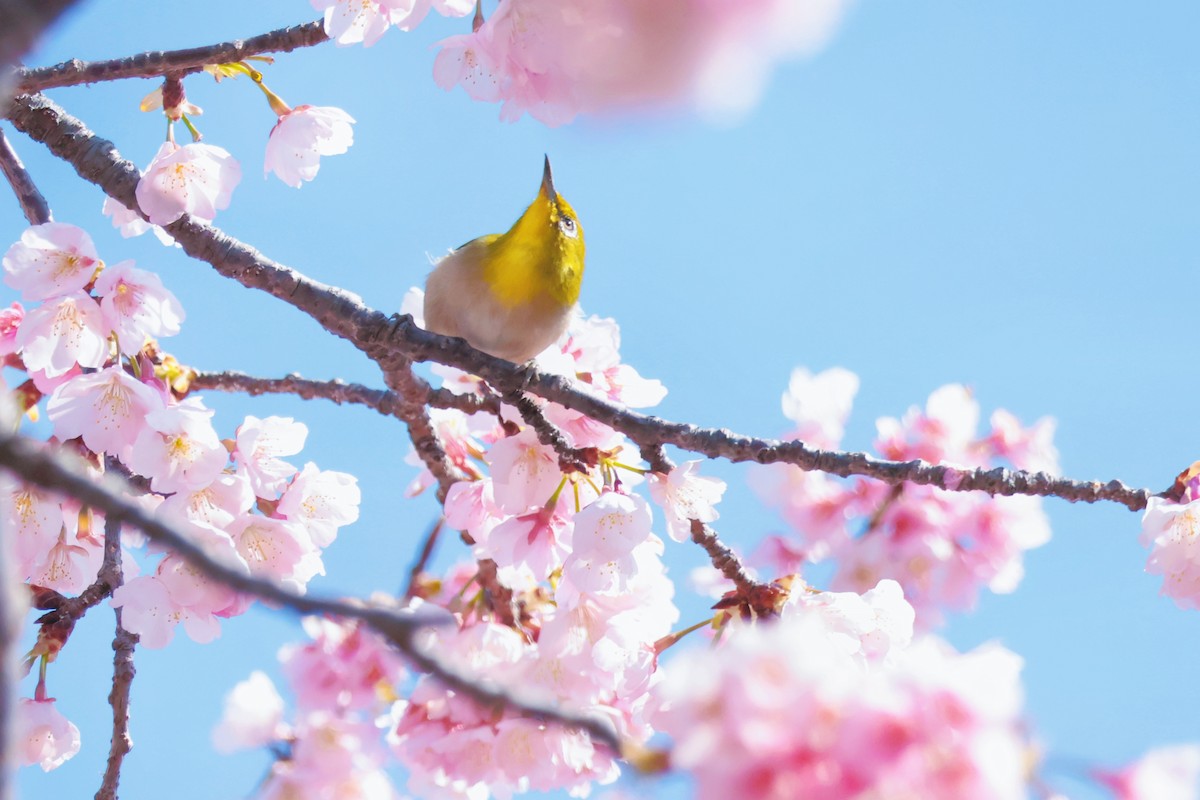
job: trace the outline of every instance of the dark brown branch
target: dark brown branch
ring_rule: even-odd
[[[481,684],[477,679],[466,676],[418,648],[414,634],[421,628],[444,623],[445,619],[431,610],[401,611],[383,605],[300,594],[211,558],[188,537],[152,516],[127,497],[125,482],[109,473],[97,481],[91,477],[82,461],[41,442],[0,430],[0,467],[26,482],[74,499],[104,513],[108,522],[136,527],[154,541],[173,550],[203,574],[231,588],[303,614],[319,614],[362,621],[394,644],[409,660],[451,688],[485,705],[501,705],[523,714],[587,732],[593,739],[619,751],[620,739],[607,720],[519,697],[506,690]]]
[[[306,379],[295,373],[276,379],[256,377],[236,372],[215,372],[197,371],[189,383],[193,389],[232,392],[243,392],[253,396],[268,394],[291,394],[306,400],[325,399],[338,404],[354,404],[367,406],[385,415],[394,416],[399,399],[395,393],[387,390],[375,389],[355,383],[347,383],[339,379],[324,381]],[[468,414],[483,412],[499,415],[499,402],[494,398],[471,394],[457,394],[445,389],[436,389],[425,384],[426,394],[424,402],[431,407],[458,410]]]
[[[894,485],[906,481],[954,491],[982,491],[995,495],[1055,496],[1073,502],[1116,502],[1134,510],[1144,509],[1152,491],[1129,488],[1116,479],[1105,484],[1004,469],[964,469],[919,461],[897,462],[878,459],[866,453],[823,451],[800,442],[755,437],[665,420],[630,410],[559,376],[536,372],[474,350],[462,340],[429,333],[416,326],[407,314],[390,317],[365,306],[355,294],[313,280],[270,259],[213,227],[186,216],[166,228],[189,255],[211,264],[221,274],[266,292],[308,314],[330,332],[348,340],[373,359],[404,358],[448,364],[480,377],[501,392],[520,389],[573,409],[624,433],[641,447],[670,444],[705,456],[739,462],[784,463],[841,476],[862,475]],[[21,131],[46,144],[52,152],[72,164],[79,174],[131,208],[137,206],[133,195],[139,175],[135,166],[119,157],[110,143],[93,135],[86,127],[41,96],[16,98],[5,113]]]
[[[116,631],[112,646],[114,651],[114,674],[109,699],[113,714],[113,720],[110,750],[101,786],[95,796],[96,800],[116,800],[121,768],[124,758],[132,748],[132,741],[128,731],[130,692],[136,672],[133,661],[133,652],[139,638],[122,627],[122,609],[115,608]],[[106,518],[104,560],[100,573],[114,587],[123,585],[123,572],[121,560],[120,522],[117,517]]]
[[[151,51],[124,58],[88,63],[77,59],[51,66],[18,70],[17,76],[18,92],[27,93],[58,87],[129,78],[159,77],[169,73],[181,75],[200,70],[207,65],[236,62],[258,54],[290,51],[319,44],[328,40],[321,20],[280,29],[246,39],[172,51]]]
[[[35,184],[2,130],[0,130],[0,168],[11,187],[26,218],[30,225],[37,225],[52,221],[53,217],[47,202]]]

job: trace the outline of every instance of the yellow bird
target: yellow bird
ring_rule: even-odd
[[[516,363],[527,362],[558,339],[567,328],[579,296],[584,267],[585,249],[583,232],[572,206],[555,191],[550,164],[547,156],[539,194],[507,233],[484,235],[465,244],[438,261],[427,279],[424,303],[426,329],[439,334],[462,337],[479,350]]]

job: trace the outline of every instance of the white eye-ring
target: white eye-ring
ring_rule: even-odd
[[[578,238],[578,229],[575,220],[569,216],[563,215],[558,222],[560,229],[564,234],[572,238]]]

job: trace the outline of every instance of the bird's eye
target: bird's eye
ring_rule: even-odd
[[[561,231],[566,235],[573,238],[578,237],[578,230],[576,222],[572,217],[564,215],[559,220],[559,226]]]

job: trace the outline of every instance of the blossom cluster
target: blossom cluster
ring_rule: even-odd
[[[845,12],[848,0],[743,0],[739,2],[691,2],[687,0],[602,0],[501,0],[487,19],[477,16],[471,32],[442,39],[432,76],[445,90],[461,85],[473,100],[502,103],[501,119],[512,121],[527,113],[547,125],[562,125],[580,115],[658,105],[693,104],[702,111],[721,116],[744,112],[756,102],[776,61],[814,53],[829,40]],[[338,45],[374,45],[389,27],[412,31],[433,8],[445,16],[462,17],[476,9],[476,3],[465,0],[312,0],[313,7],[324,12],[324,30]]]
[[[916,608],[920,627],[937,624],[944,611],[971,609],[982,587],[1001,593],[1014,591],[1023,575],[1022,553],[1049,540],[1050,530],[1038,497],[992,497],[980,492],[957,492],[908,483],[891,486],[865,478],[846,480],[789,466],[773,465],[754,475],[754,485],[766,503],[778,506],[795,535],[772,537],[759,555],[782,572],[797,571],[805,563],[835,560],[833,587],[863,591],[882,578],[895,578],[904,588],[906,597]],[[1052,444],[1053,420],[1044,419],[1027,429],[1010,413],[1000,409],[992,415],[987,435],[978,434],[980,409],[968,388],[950,384],[932,393],[924,409],[911,408],[903,419],[878,419],[875,449],[882,458],[904,461],[917,459],[962,468],[991,467],[1002,461],[1026,470],[1056,472],[1058,456]],[[815,375],[797,368],[783,397],[783,411],[796,425],[791,435],[816,448],[835,449],[840,445],[858,383],[857,376],[838,368]]]
[[[473,99],[488,102],[502,101],[501,119],[517,120],[524,112],[549,125],[561,125],[582,114],[691,101],[704,111],[723,114],[743,112],[755,103],[776,60],[816,51],[828,40],[843,14],[845,0],[822,0],[801,3],[790,0],[745,0],[736,3],[669,0],[647,3],[636,0],[502,0],[494,14],[473,32],[444,39],[434,67],[434,80],[445,89],[461,85]]]
[[[213,413],[198,396],[181,397],[171,386],[171,360],[157,349],[157,339],[177,333],[185,316],[179,302],[156,275],[126,262],[105,266],[86,231],[61,222],[30,227],[3,257],[4,279],[31,307],[16,303],[4,311],[0,348],[5,364],[25,371],[30,377],[17,393],[32,416],[42,396],[54,443],[77,450],[98,474],[110,469],[143,479],[148,490],[137,499],[144,508],[184,532],[213,557],[248,574],[264,576],[301,591],[313,576],[322,572],[321,552],[358,514],[359,492],[354,477],[307,464],[301,470],[283,459],[301,451],[307,428],[291,419],[247,417],[231,440],[222,441],[212,423]],[[17,573],[31,585],[67,595],[77,594],[95,580],[105,554],[103,516],[76,501],[12,481],[0,485],[0,523],[13,537]],[[219,634],[219,619],[243,613],[252,600],[208,579],[176,554],[158,549],[146,555],[161,557],[148,573],[150,561],[131,556],[143,544],[139,537],[126,532],[121,556],[127,581],[113,592],[112,604],[122,609],[124,626],[150,648],[166,646],[180,623],[192,638],[205,643]],[[57,650],[42,643],[33,655],[51,660]],[[44,679],[33,703],[46,704]],[[45,718],[51,713],[38,704],[29,711]],[[70,742],[61,732],[43,741]],[[55,760],[44,752],[37,760],[45,766]]]
[[[738,629],[715,649],[688,651],[665,666],[655,724],[674,739],[671,763],[695,775],[697,798],[753,797],[768,800],[802,797],[817,800],[849,800],[890,797],[918,797],[937,800],[1025,798],[1025,745],[1019,723],[1021,700],[1019,657],[994,644],[962,655],[932,636],[911,642],[913,614],[894,583],[884,583],[861,598],[851,594],[790,606],[779,620]],[[882,624],[872,624],[861,613],[872,607]],[[843,614],[859,624],[846,625]]]

